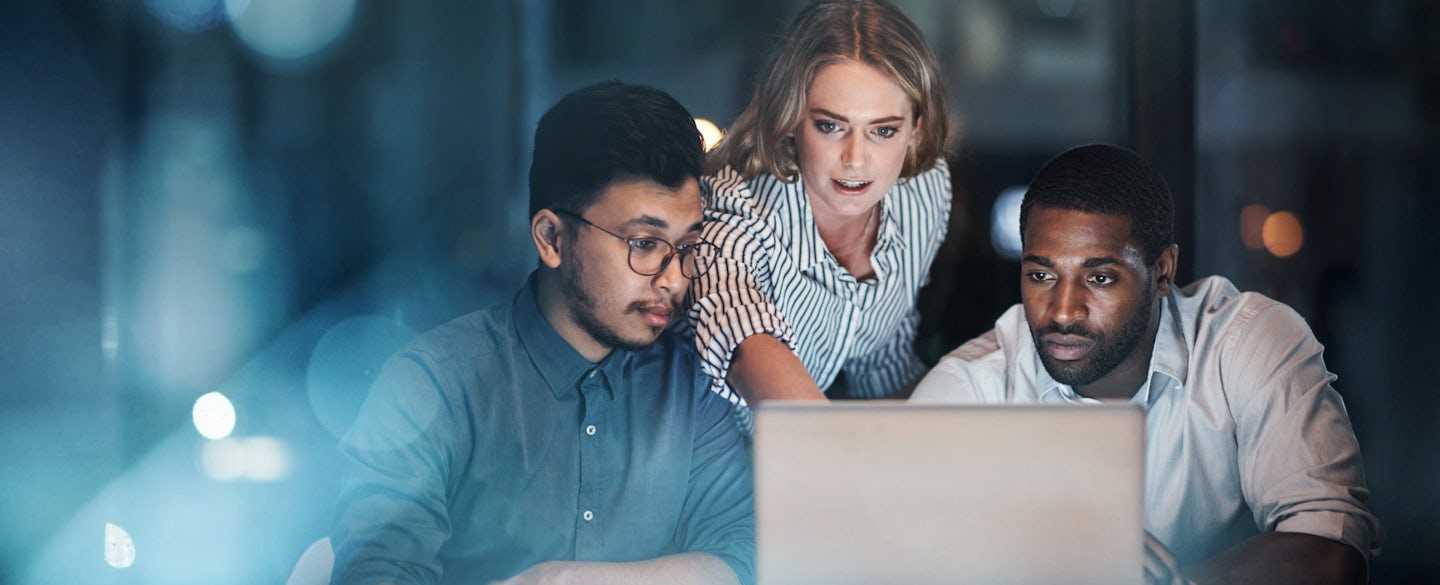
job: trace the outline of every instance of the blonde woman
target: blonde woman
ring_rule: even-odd
[[[808,5],[791,24],[748,104],[721,143],[709,154],[702,188],[708,203],[703,238],[719,248],[715,266],[695,284],[690,320],[703,365],[713,380],[711,389],[738,405],[742,427],[749,427],[749,404],[772,399],[825,399],[827,395],[863,398],[902,396],[925,370],[911,348],[919,317],[914,303],[945,234],[951,206],[951,183],[944,156],[951,125],[936,57],[916,27],[895,6],[880,0],[829,0]]]

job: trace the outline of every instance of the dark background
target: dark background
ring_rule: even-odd
[[[535,261],[524,230],[529,136],[540,113],[565,91],[609,78],[658,85],[722,128],[737,114],[776,35],[801,4],[793,0],[400,2],[385,0],[10,0],[0,10],[0,540],[0,583],[281,583],[307,545],[325,534],[339,469],[334,447],[384,357],[416,332],[511,295]],[[1161,166],[1177,195],[1182,267],[1190,277],[1217,273],[1290,304],[1308,318],[1323,343],[1363,448],[1374,508],[1389,532],[1384,552],[1372,568],[1372,583],[1440,582],[1440,403],[1429,360],[1439,357],[1435,256],[1440,244],[1440,6],[1429,0],[1198,2],[1191,0],[908,0],[898,2],[926,33],[944,64],[961,131],[952,159],[957,194],[951,232],[924,296],[920,353],[931,361],[975,334],[1017,298],[1017,265],[991,245],[992,211],[1002,191],[1023,186],[1045,161],[1070,145],[1104,141],[1134,147]],[[1239,219],[1249,204],[1292,213],[1303,227],[1303,245],[1290,257],[1275,257]],[[234,406],[237,426],[226,440],[205,440],[191,419],[198,396],[222,392]],[[108,523],[133,543],[134,562],[125,569],[107,565]]]

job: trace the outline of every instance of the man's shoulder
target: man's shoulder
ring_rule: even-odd
[[[914,397],[920,400],[975,402],[1008,402],[1015,399],[1017,386],[1026,381],[1033,381],[1034,375],[1029,371],[1038,360],[1021,305],[1016,304],[996,319],[994,328],[981,335],[966,342],[942,358],[916,389]]]
[[[1276,333],[1293,332],[1309,333],[1309,328],[1302,316],[1288,305],[1258,292],[1242,291],[1224,276],[1208,276],[1181,288],[1176,297],[1177,308],[1183,322],[1186,335],[1195,341],[1216,343],[1260,329]]]
[[[513,350],[516,346],[512,303],[508,301],[462,315],[437,326],[415,337],[401,352],[421,356],[440,367],[481,359],[494,353]]]

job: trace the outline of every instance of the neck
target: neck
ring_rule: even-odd
[[[857,217],[832,216],[828,218],[819,213],[815,214],[817,228],[828,249],[837,257],[847,257],[860,251],[867,257],[873,249],[878,231],[880,207],[878,203],[868,213]]]
[[[535,300],[544,318],[565,341],[590,363],[597,363],[606,357],[614,349],[601,343],[588,334],[576,321],[571,309],[577,301],[568,297],[564,292],[565,287],[559,282],[560,276],[557,271],[542,267],[536,275],[535,286]]]

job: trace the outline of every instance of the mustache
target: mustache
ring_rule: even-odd
[[[1099,339],[1098,335],[1080,323],[1074,323],[1067,325],[1062,325],[1058,323],[1051,323],[1035,332],[1037,337],[1047,334],[1077,335],[1093,339]]]
[[[627,308],[627,312],[634,313],[642,312],[661,307],[667,307],[671,310],[672,314],[679,313],[681,309],[679,299],[671,299],[667,300],[641,301],[632,302]]]

